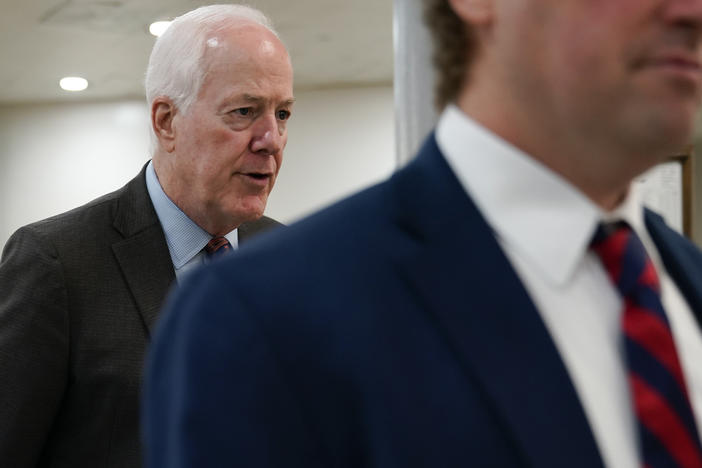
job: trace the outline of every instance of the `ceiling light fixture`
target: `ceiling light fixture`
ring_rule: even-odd
[[[156,21],[149,26],[149,32],[153,35],[157,37],[161,36],[170,25],[172,21]]]
[[[76,92],[85,90],[88,86],[88,82],[85,78],[79,77],[65,77],[60,80],[59,84],[62,89],[68,91]]]

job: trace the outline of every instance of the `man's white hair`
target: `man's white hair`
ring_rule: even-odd
[[[207,70],[204,58],[207,47],[207,42],[217,30],[227,27],[234,22],[249,21],[262,25],[279,37],[268,17],[260,11],[250,6],[242,5],[223,4],[204,6],[177,17],[163,34],[157,39],[150,56],[145,79],[146,98],[149,109],[156,98],[162,95],[172,99],[179,112],[186,113],[198,95]],[[153,155],[157,144],[157,140],[151,125],[151,147]]]

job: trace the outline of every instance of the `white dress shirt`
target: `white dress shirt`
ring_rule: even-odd
[[[193,221],[166,195],[161,186],[153,167],[153,163],[149,162],[146,171],[146,183],[148,192],[165,235],[167,244],[173,264],[177,280],[181,281],[185,274],[205,262],[206,256],[203,249],[213,237]],[[236,228],[225,236],[235,250],[238,246],[238,232]]]
[[[668,316],[687,381],[698,427],[702,427],[702,335],[689,307],[663,266],[658,253],[645,227],[641,199],[634,186],[623,203],[612,212],[605,212],[562,177],[472,120],[455,106],[449,106],[441,116],[436,131],[438,145],[451,168],[493,230],[497,240],[529,293],[554,341],[576,390],[606,466],[613,468],[641,468],[635,421],[629,390],[620,321],[624,303],[596,254],[588,249],[597,224],[601,221],[625,220],[641,239],[659,274],[662,290],[662,300]]]

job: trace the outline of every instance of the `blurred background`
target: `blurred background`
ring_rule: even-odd
[[[213,2],[186,0],[0,0],[0,250],[12,232],[25,224],[68,210],[117,188],[132,178],[149,158],[148,110],[143,96],[143,76],[155,37],[148,31],[151,22],[167,20],[199,6]],[[268,204],[267,214],[287,224],[342,197],[389,176],[403,158],[398,149],[397,127],[420,112],[434,113],[421,103],[413,111],[397,91],[398,83],[416,75],[413,69],[394,74],[397,51],[410,55],[425,40],[411,32],[400,34],[392,22],[408,0],[385,0],[249,0],[249,4],[269,14],[290,52],[295,70],[295,105],[282,169]],[[58,81],[67,76],[80,76],[88,80],[88,88],[81,92],[61,90]],[[702,240],[702,213],[693,195],[693,238]],[[692,164],[693,186],[702,187],[702,164]],[[423,87],[427,100],[431,103],[430,89]]]

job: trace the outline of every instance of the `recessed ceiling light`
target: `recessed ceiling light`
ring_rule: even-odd
[[[88,86],[88,82],[85,78],[79,77],[65,77],[60,80],[59,84],[62,89],[68,91],[81,91],[85,90]]]
[[[170,25],[172,21],[156,21],[149,26],[149,32],[153,35],[157,37],[161,36]]]

